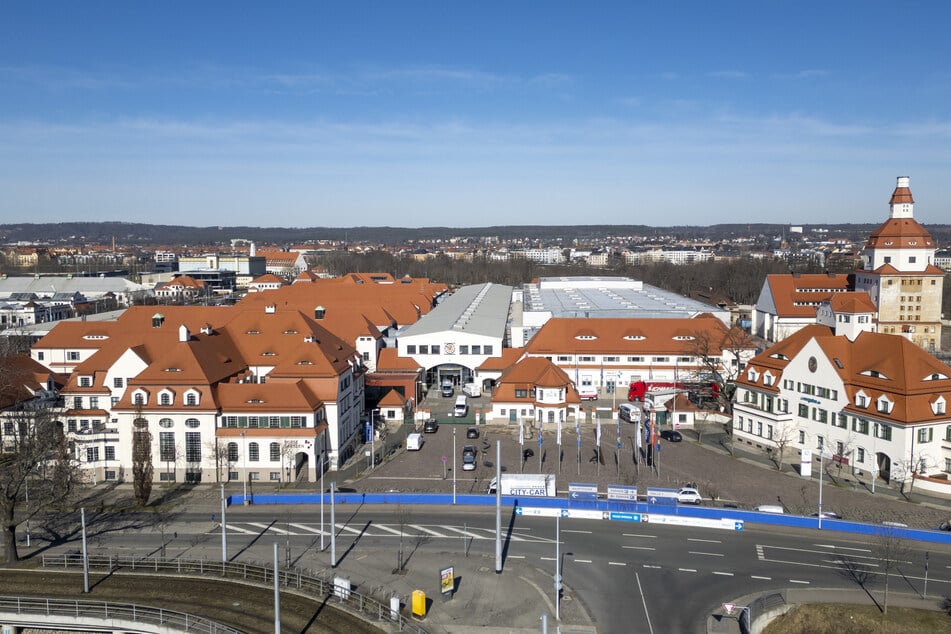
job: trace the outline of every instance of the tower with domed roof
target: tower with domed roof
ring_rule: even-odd
[[[878,309],[878,332],[902,335],[931,352],[940,349],[941,335],[941,313],[944,272],[933,264],[936,246],[930,233],[914,219],[914,201],[909,185],[910,177],[899,177],[890,201],[890,217],[869,236],[861,255],[862,268],[855,273],[855,290],[868,292],[869,296]]]

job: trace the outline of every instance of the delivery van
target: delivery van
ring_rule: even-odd
[[[628,422],[635,423],[640,422],[640,409],[629,403],[622,403],[618,409],[618,414],[620,419]]]
[[[456,399],[454,409],[454,416],[459,417],[465,417],[468,411],[467,399],[465,395],[459,395]]]
[[[412,451],[416,451],[420,450],[423,443],[423,438],[422,434],[418,433],[412,433],[407,436],[406,446],[407,450]]]

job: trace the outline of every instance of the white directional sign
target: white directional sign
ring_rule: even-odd
[[[632,486],[612,485],[607,485],[607,499],[610,500],[628,501],[637,502],[637,487]]]
[[[521,507],[516,507],[516,515],[527,516],[556,517],[560,516],[562,514],[562,510],[558,508]]]

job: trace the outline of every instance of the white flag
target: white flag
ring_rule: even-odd
[[[601,423],[600,419],[597,420],[596,437],[596,445],[600,446],[601,438]]]
[[[561,447],[562,441],[562,422],[560,419],[557,424],[557,445]]]
[[[519,422],[519,444],[522,445],[524,444],[524,430],[523,423],[520,419]]]
[[[642,436],[641,423],[639,420],[636,424],[636,431],[635,435],[636,439],[636,447],[641,450],[642,444]]]

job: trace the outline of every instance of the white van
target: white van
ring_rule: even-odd
[[[468,411],[467,399],[465,395],[459,395],[456,399],[454,409],[454,416],[459,417],[465,417]]]
[[[412,451],[419,451],[423,443],[423,438],[422,434],[418,433],[412,433],[407,436],[406,446],[407,450]]]
[[[463,392],[468,396],[473,398],[481,396],[482,391],[480,385],[477,383],[466,383],[463,388]]]
[[[618,414],[620,419],[629,422],[639,422],[640,410],[632,404],[628,403],[622,403],[618,409]]]

